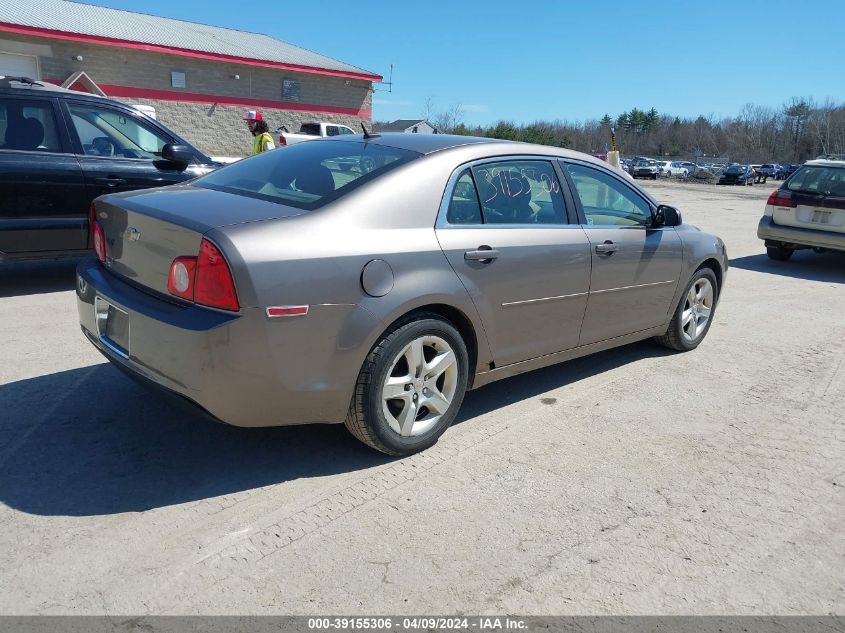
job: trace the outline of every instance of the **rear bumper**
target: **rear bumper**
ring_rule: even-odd
[[[87,259],[78,265],[76,294],[80,324],[85,335],[113,364],[143,382],[191,403],[215,419],[237,426],[251,427],[343,421],[365,350],[349,347],[338,349],[344,325],[351,319],[370,327],[369,314],[359,308],[344,305],[314,306],[306,318],[268,319],[261,308],[246,308],[235,314],[196,306],[178,305],[144,292],[107,271],[94,259]],[[109,347],[101,338],[97,328],[94,303],[97,296],[126,312],[129,322],[128,353],[122,356]]]
[[[758,225],[757,236],[766,242],[767,246],[793,245],[810,247],[825,248],[845,251],[845,234],[804,228],[778,225],[774,223],[771,217],[763,216]]]

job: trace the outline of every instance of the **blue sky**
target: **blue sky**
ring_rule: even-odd
[[[736,115],[746,102],[777,108],[794,95],[845,102],[845,65],[841,46],[845,38],[845,0],[738,0],[733,2],[688,0],[597,0],[469,1],[389,2],[384,0],[300,2],[286,1],[236,3],[188,0],[161,1],[96,0],[93,4],[143,12],[267,34],[387,76],[390,63],[394,63],[394,91],[374,93],[374,120],[420,117],[429,98],[440,111],[460,104],[467,124],[487,124],[503,119],[524,123],[540,120],[582,120],[617,114],[635,107],[683,116],[711,113],[717,117]],[[250,6],[255,10],[236,12],[233,8]]]

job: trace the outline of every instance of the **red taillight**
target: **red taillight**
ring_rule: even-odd
[[[286,140],[284,136],[280,134],[279,139],[279,146],[285,146],[287,145]]]
[[[794,208],[797,204],[792,200],[790,192],[778,189],[771,194],[767,201],[767,205],[782,207],[787,207]]]
[[[228,264],[218,248],[203,237],[198,257],[179,257],[172,261],[168,278],[168,291],[172,294],[199,304],[226,310],[236,311],[240,309],[233,278]]]
[[[197,257],[179,257],[172,262],[168,278],[168,291],[174,295],[192,301],[194,300],[195,275],[197,264]]]
[[[103,228],[96,219],[95,206],[93,201],[89,208],[89,227],[90,245],[96,253],[98,258],[101,262],[105,262],[106,258],[106,247],[105,234]]]
[[[200,251],[197,262],[194,298],[195,302],[201,304],[222,309],[236,311],[240,309],[233,278],[228,264],[223,256],[214,244],[204,238],[200,247]]]

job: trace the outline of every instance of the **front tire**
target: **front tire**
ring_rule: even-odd
[[[704,339],[712,322],[718,296],[718,283],[714,272],[708,267],[697,269],[685,289],[678,304],[666,334],[654,338],[657,342],[666,347],[679,351],[690,351],[696,348]]]
[[[466,346],[460,334],[451,323],[432,313],[422,313],[396,325],[377,342],[366,359],[359,375],[344,425],[356,438],[373,448],[389,455],[405,456],[431,447],[453,422],[462,403],[468,383],[469,361]]]
[[[775,261],[786,261],[790,259],[794,252],[794,249],[789,248],[785,247],[767,247],[767,256],[771,259]]]

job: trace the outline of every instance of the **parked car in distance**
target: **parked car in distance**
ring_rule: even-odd
[[[755,173],[750,165],[730,165],[723,171],[718,180],[718,185],[753,185],[755,177]]]
[[[811,248],[818,251],[827,249],[845,251],[845,160],[822,160],[808,161],[802,166],[769,197],[763,216],[758,225],[757,236],[765,242],[768,256],[773,260],[786,261],[791,257],[795,250]]]
[[[93,199],[102,194],[178,183],[208,173],[220,166],[175,133],[131,106],[108,99],[22,78],[4,77],[0,79],[0,261],[39,259],[84,255],[92,246],[89,235],[89,212]]]
[[[679,352],[695,349],[708,333],[729,265],[722,240],[683,223],[677,209],[662,204],[608,164],[584,154],[553,147],[462,136],[399,134],[365,138],[360,135],[298,145],[246,159],[189,183],[156,191],[103,196],[95,202],[98,253],[77,267],[77,307],[82,330],[93,345],[128,374],[194,404],[218,420],[245,427],[342,421],[359,440],[387,454],[405,455],[430,447],[454,420],[467,389],[597,351],[650,337]],[[369,172],[347,172],[329,166],[368,155],[380,166]]]
[[[798,164],[790,164],[783,167],[781,174],[781,179],[787,179],[799,169],[802,166]]]
[[[768,177],[775,178],[778,171],[780,167],[778,164],[763,164],[756,170],[759,172],[766,175]]]
[[[689,170],[681,161],[667,161],[663,163],[662,175],[669,177],[673,176],[685,178],[689,175]]]
[[[289,133],[284,127],[280,128],[279,143],[280,147],[323,138],[329,137],[349,135],[354,135],[356,132],[347,126],[329,122],[310,122],[302,124],[298,133]]]
[[[633,178],[648,178],[656,180],[659,174],[660,165],[657,161],[649,159],[636,159],[631,163],[630,173]]]

